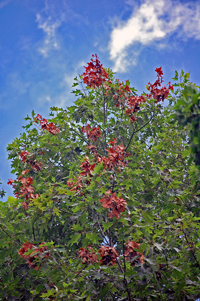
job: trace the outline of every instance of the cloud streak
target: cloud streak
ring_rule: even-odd
[[[164,39],[175,33],[178,35],[179,39],[183,39],[192,38],[200,40],[200,4],[191,2],[184,4],[180,2],[174,2],[170,0],[147,0],[140,6],[135,8],[130,18],[126,21],[118,21],[117,25],[113,29],[110,36],[109,49],[111,59],[115,65],[113,70],[126,73],[128,66],[137,64],[137,59],[142,47],[158,42],[163,42]]]
[[[37,14],[36,19],[37,24],[38,22],[38,28],[43,30],[45,34],[45,38],[42,44],[39,48],[38,51],[45,57],[47,57],[50,51],[53,50],[58,50],[59,48],[59,44],[56,35],[56,31],[57,29],[61,24],[60,20],[59,22],[58,20],[53,22],[51,18],[52,17],[50,17],[44,21],[40,14]]]
[[[42,106],[47,103],[51,106],[65,107],[72,103],[74,101],[74,97],[72,94],[72,92],[74,88],[72,88],[72,84],[74,83],[74,79],[77,75],[78,74],[83,71],[83,65],[87,65],[84,61],[80,61],[74,66],[73,70],[67,72],[67,68],[63,68],[55,69],[55,78],[47,84],[44,82],[40,82],[40,85],[43,86],[43,90],[37,98],[37,101],[38,105]],[[56,87],[57,92],[55,94],[54,91]],[[54,82],[54,85],[51,83]]]
[[[83,16],[76,13],[70,6],[67,0],[53,1],[55,0],[45,0],[45,8],[36,15],[36,23],[38,23],[38,28],[44,31],[44,39],[42,39],[41,44],[38,50],[44,57],[48,57],[53,50],[60,50],[62,42],[62,35],[58,35],[58,28],[62,26],[65,23],[75,23],[80,22],[85,22]]]

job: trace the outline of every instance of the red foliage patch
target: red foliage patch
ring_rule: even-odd
[[[96,88],[102,85],[108,78],[108,74],[104,69],[102,65],[98,59],[97,54],[93,55],[92,54],[92,58],[90,62],[89,62],[87,67],[83,67],[85,68],[85,72],[82,74],[83,78],[83,82],[88,86],[94,88]]]
[[[86,133],[88,139],[89,138],[91,141],[92,139],[95,143],[100,136],[101,134],[100,128],[99,130],[99,127],[95,127],[91,129],[90,125],[87,125],[82,127],[82,132],[85,133]]]
[[[40,195],[34,193],[35,188],[32,186],[31,185],[33,182],[33,178],[29,176],[28,178],[22,177],[24,175],[28,173],[29,172],[28,168],[27,170],[23,171],[21,176],[19,176],[18,180],[21,184],[18,191],[13,194],[18,198],[24,198],[26,201],[21,203],[26,211],[28,208],[29,202],[27,202],[29,199],[29,201],[38,197]],[[17,187],[17,180],[14,180],[10,179],[7,183],[7,184],[12,185],[13,189]]]
[[[77,176],[77,181],[74,183],[72,179],[70,179],[67,181],[67,185],[71,188],[70,191],[71,191],[75,192],[73,193],[80,192],[80,190],[81,190],[83,186],[82,182],[82,178],[80,175],[78,178]]]
[[[21,151],[20,155],[22,162],[25,162],[27,158],[27,157],[30,153],[26,151]]]
[[[36,117],[35,116],[35,121],[39,121],[40,123],[41,128],[44,130],[48,130],[48,132],[54,135],[58,134],[60,132],[58,128],[57,128],[53,122],[49,122],[44,118],[40,115],[38,113]]]
[[[108,215],[110,217],[108,218],[115,217],[118,219],[120,218],[120,213],[124,211],[125,211],[125,205],[127,204],[125,200],[123,198],[117,197],[116,196],[114,192],[113,194],[110,190],[106,191],[105,195],[102,200],[101,198],[99,201],[102,203],[102,207],[104,208],[111,209],[111,210]]]
[[[89,151],[95,155],[97,155],[98,154],[97,149],[98,148],[94,145],[88,144],[90,145],[85,146],[89,149]]]
[[[33,154],[32,156],[29,152],[25,151],[22,151],[20,154],[20,155],[22,162],[24,162],[28,163],[31,168],[36,171],[40,171],[41,170],[42,162],[38,162],[33,160]]]
[[[104,162],[104,169],[110,170],[114,170],[117,165],[118,167],[118,172],[120,168],[120,167],[124,167],[127,165],[127,161],[124,159],[130,155],[131,154],[126,153],[125,151],[125,147],[122,145],[116,145],[116,139],[114,139],[109,142],[109,143],[111,146],[107,151],[109,156],[107,157],[100,157],[99,155],[97,159],[98,163]]]
[[[87,249],[83,248],[80,248],[79,251],[79,258],[82,258],[82,263],[84,264],[89,263],[94,264],[95,262],[99,262],[98,261],[97,255],[94,252],[92,247],[90,246],[92,245],[88,245]]]
[[[82,163],[81,162],[80,168],[83,170],[77,178],[77,181],[74,183],[72,179],[70,179],[67,181],[67,185],[72,189],[69,190],[76,192],[80,192],[81,188],[83,187],[83,183],[84,177],[88,177],[87,176],[91,178],[92,176],[91,172],[93,171],[96,165],[96,163],[92,164],[90,164],[88,156],[86,156],[86,157]],[[87,178],[85,178],[86,184],[90,184],[91,180]],[[82,195],[84,194],[82,193],[81,193]]]
[[[83,172],[80,173],[81,176],[85,176],[89,175],[90,177],[92,176],[91,172],[93,171],[96,165],[95,163],[91,165],[89,161],[89,159],[86,155],[86,157],[80,166],[83,171]]]
[[[136,250],[138,250],[140,244],[133,241],[128,240],[125,244],[125,251],[124,255],[126,260],[129,261],[131,261],[131,266],[133,266],[137,263],[140,262],[142,264],[144,263],[143,258],[144,260],[144,255]],[[136,257],[139,257],[134,260],[132,259]]]
[[[29,268],[33,268],[37,270],[38,270],[42,263],[44,258],[48,258],[50,257],[49,252],[44,252],[49,249],[48,248],[47,246],[38,247],[35,245],[27,242],[23,244],[22,248],[19,249],[18,253],[23,259],[27,259],[27,261],[25,261],[29,264]],[[25,253],[29,250],[33,250],[29,255],[25,255]],[[40,260],[42,260],[38,266],[37,262],[38,258]],[[41,243],[41,245],[45,244],[46,243]]]
[[[113,246],[113,248],[105,246],[101,246],[101,247],[98,252],[100,253],[101,258],[100,263],[101,261],[101,265],[112,265],[116,264],[116,260],[119,256],[117,252]]]
[[[126,115],[132,115],[130,119],[131,123],[132,123],[137,119],[135,113],[140,110],[140,106],[139,105],[147,100],[145,98],[144,96],[133,96],[135,95],[132,96],[127,99],[127,103],[129,107],[129,109],[126,109]]]
[[[17,179],[23,184],[20,186],[20,190],[18,194],[18,197],[22,197],[26,199],[27,200],[29,200],[37,198],[39,196],[38,194],[34,194],[34,191],[36,189],[32,186],[31,185],[33,182],[33,178],[29,176],[28,178],[21,178],[21,176]]]
[[[13,187],[13,184],[14,180],[10,179],[9,179],[7,183],[8,185],[12,185]]]
[[[149,98],[151,98],[156,99],[156,103],[162,100],[163,101],[168,97],[169,93],[169,89],[173,90],[173,85],[171,85],[170,81],[168,84],[168,88],[164,86],[165,87],[161,87],[161,85],[163,82],[163,74],[162,67],[158,68],[155,69],[155,70],[157,74],[157,80],[153,83],[155,84],[148,83],[148,89],[150,92],[150,94],[145,95]]]

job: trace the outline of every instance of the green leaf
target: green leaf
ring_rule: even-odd
[[[113,226],[113,222],[106,222],[108,223],[103,223],[103,230],[106,231],[108,229],[112,226]]]
[[[70,245],[72,245],[76,243],[78,243],[79,239],[80,239],[81,235],[80,233],[77,233],[71,236],[71,240],[69,242]]]
[[[86,234],[86,238],[90,240],[91,242],[95,244],[96,242],[97,244],[99,239],[98,234],[90,232],[89,232],[87,233]]]
[[[143,210],[142,215],[144,218],[148,223],[152,223],[153,222],[153,218],[152,217],[148,212],[144,211]]]

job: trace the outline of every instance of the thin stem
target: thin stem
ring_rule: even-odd
[[[11,238],[12,238],[3,228],[1,224],[0,226],[1,228],[5,234]]]
[[[86,142],[87,145],[90,145],[90,142],[89,142],[81,135],[70,125],[70,129],[74,131],[84,142]],[[102,155],[103,155],[99,150],[98,152]]]
[[[100,139],[100,143],[104,151],[105,156],[106,154],[106,150],[104,146],[104,144]],[[101,154],[101,153],[100,152],[100,154]]]
[[[104,93],[104,89],[102,85],[102,90],[104,102],[104,125],[105,127],[106,119],[106,108],[105,105],[106,107],[106,102]]]
[[[126,289],[128,296],[128,301],[131,301],[131,296],[130,291],[128,287],[128,283],[126,277],[125,278],[125,273],[122,268],[118,259],[116,259],[116,261],[119,267],[121,272],[124,274],[124,278],[123,281],[126,288]]]
[[[164,253],[164,254],[167,266],[168,269],[169,267],[167,254],[166,256],[166,249]]]
[[[115,183],[115,178],[116,172],[114,170],[113,175],[112,188],[112,193],[114,193]]]
[[[145,127],[148,123],[149,124],[152,119],[153,119],[154,115],[153,113],[152,115],[148,122],[145,123],[142,127],[135,131],[134,130],[131,136],[127,146],[125,150],[126,152],[128,148],[134,135],[135,134]]]
[[[12,239],[12,237],[7,233],[8,232],[4,230],[1,224],[0,226],[4,233]],[[18,241],[14,240],[17,244],[20,244]]]
[[[104,126],[105,128],[106,120],[106,101],[104,93],[104,89],[102,85],[102,90],[104,102],[104,108],[103,106],[104,112]],[[106,131],[104,128],[104,134],[105,144],[105,148],[107,148],[106,135]]]
[[[85,141],[89,146],[90,143],[81,135],[70,125],[70,129],[72,129],[83,141],[84,139],[84,143]]]
[[[32,225],[32,230],[34,241],[36,241],[35,234],[34,225]]]
[[[106,232],[109,239],[109,244],[107,244],[111,247],[113,247],[113,245],[111,235],[110,229],[107,229]],[[105,215],[104,218],[105,223],[107,223],[107,218]]]
[[[113,246],[111,235],[110,229],[108,229],[106,230],[107,234],[108,234],[110,247],[114,247]]]
[[[124,252],[124,239],[123,242],[123,253],[124,267],[124,277],[125,279],[126,268],[126,264]]]
[[[98,215],[97,217],[97,221],[100,231],[106,242],[109,247],[110,245],[106,237],[100,224],[98,219]]]
[[[124,111],[124,106],[122,103],[121,112],[121,118],[120,122],[122,123],[122,119]],[[121,138],[121,143],[124,144],[124,140],[122,135]]]
[[[113,300],[115,300],[115,297],[113,293],[109,290],[109,292],[111,295]]]

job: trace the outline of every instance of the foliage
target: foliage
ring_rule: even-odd
[[[193,159],[196,165],[200,168],[200,133],[199,129],[200,119],[200,93],[199,88],[196,84],[189,83],[189,73],[183,74],[184,82],[180,87],[182,87],[181,95],[178,99],[174,107],[175,113],[175,118],[181,126],[189,125],[189,140],[191,151],[191,159]]]
[[[130,87],[129,81],[122,83],[114,78],[113,73],[110,69],[104,69],[97,56],[93,56],[84,73],[75,80],[73,93],[77,97],[74,105],[65,109],[52,107],[49,121],[32,112],[32,116],[25,118],[28,122],[24,129],[24,133],[8,146],[9,157],[12,161],[12,173],[16,174],[17,179],[7,181],[13,187],[16,198],[10,196],[6,203],[1,202],[0,219],[0,299],[6,300],[195,300],[199,297],[200,277],[200,236],[199,171],[191,158],[189,139],[197,134],[189,132],[191,128],[196,128],[197,118],[193,124],[193,118],[187,119],[183,126],[179,124],[179,104],[190,90],[192,100],[199,95],[186,76],[186,83],[179,83],[177,72],[175,77],[177,88],[172,95],[173,87],[169,82],[168,87],[163,85],[163,73],[161,68],[156,68],[157,78],[154,84],[149,83],[147,87],[149,93],[138,96],[135,89]],[[163,101],[168,97],[169,106],[163,106]]]
[[[2,187],[0,190],[0,197],[3,198],[4,197],[6,192],[5,191]],[[1,181],[0,184],[2,184]]]

